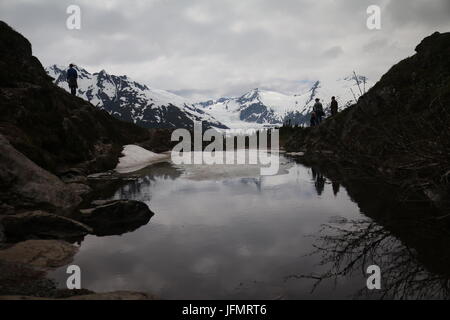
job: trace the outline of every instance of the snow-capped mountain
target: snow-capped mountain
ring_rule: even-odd
[[[281,93],[267,90],[255,89],[237,98],[224,98],[197,103],[196,106],[203,109],[217,119],[226,125],[231,128],[239,128],[282,125],[290,120],[291,124],[303,125],[309,122],[309,116],[312,110],[316,98],[320,98],[326,112],[329,112],[329,108],[332,96],[335,96],[339,104],[339,109],[341,110],[355,103],[359,97],[367,91],[374,84],[365,77],[352,75],[344,78],[333,83],[323,83],[319,81],[314,82],[310,89],[301,94],[295,95],[288,95]]]
[[[82,68],[76,67],[78,74],[78,96],[90,102],[94,105],[106,111],[115,117],[125,121],[132,122],[140,126],[148,128],[193,128],[193,121],[203,121],[204,127],[212,127],[226,129],[227,127],[202,109],[195,106],[186,99],[166,91],[152,88],[134,81],[126,76],[117,76],[108,74],[105,70],[92,74]],[[66,80],[67,68],[55,65],[46,68],[47,73],[54,78],[54,83],[68,91],[70,91]]]

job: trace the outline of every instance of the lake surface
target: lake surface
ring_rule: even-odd
[[[168,162],[157,163],[137,173],[139,178],[128,182],[118,189],[113,198],[144,201],[155,214],[147,225],[127,234],[106,237],[86,236],[73,263],[82,267],[82,287],[97,291],[135,290],[150,292],[164,299],[281,299],[352,298],[356,297],[379,298],[381,292],[366,290],[366,267],[377,263],[384,272],[383,285],[402,275],[402,265],[408,270],[414,267],[421,269],[407,279],[437,278],[435,273],[430,274],[410,248],[378,222],[366,215],[367,203],[358,204],[349,194],[345,187],[323,175],[319,168],[311,168],[298,163],[286,156],[281,156],[280,173],[274,176],[260,176],[258,168],[253,166],[176,166]],[[389,287],[388,295],[404,297],[414,296],[418,287]],[[64,267],[50,274],[63,285],[67,276]],[[425,299],[434,295],[427,289],[436,283],[426,282],[422,289]],[[385,200],[374,195],[371,201],[378,205]],[[448,278],[440,275],[438,284],[444,284]],[[324,280],[312,291],[319,278]],[[345,268],[350,262],[353,267]],[[401,266],[395,266],[401,260]]]

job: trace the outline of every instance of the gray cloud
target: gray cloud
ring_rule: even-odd
[[[323,53],[323,57],[326,58],[332,59],[337,57],[342,54],[343,54],[343,50],[342,47],[338,46],[334,46],[330,48]]]
[[[395,26],[411,26],[422,25],[437,29],[444,25],[448,25],[450,14],[450,2],[446,0],[425,1],[396,0],[398,1],[390,1],[386,7],[386,11],[389,19],[393,22]]]
[[[0,4],[0,17],[26,36],[32,42],[35,55],[46,65],[54,63],[65,64],[73,61],[93,72],[102,69],[118,74],[125,74],[148,85],[173,91],[195,99],[204,99],[222,96],[234,96],[254,87],[268,88],[293,93],[303,90],[306,84],[317,79],[330,80],[341,78],[354,69],[376,81],[393,64],[410,54],[422,38],[436,31],[450,31],[449,13],[450,5],[447,0],[343,0],[339,1],[287,0],[274,1],[266,0],[196,0],[188,1],[178,0],[90,1],[42,0],[38,2],[27,0],[3,0]],[[74,32],[65,28],[66,9],[69,4],[79,4],[82,10],[82,29]],[[371,4],[378,4],[382,9],[382,30],[372,32],[366,28],[366,9]]]

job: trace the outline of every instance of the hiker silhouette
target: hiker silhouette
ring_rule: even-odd
[[[67,81],[69,85],[70,91],[71,89],[71,94],[75,96],[78,87],[77,82],[78,75],[77,72],[74,67],[74,64],[70,64],[67,73]]]
[[[331,111],[331,115],[333,116],[337,114],[338,112],[338,103],[334,96],[331,99],[330,109]]]
[[[322,103],[320,103],[320,99],[316,98],[315,101],[315,103],[313,107],[313,111],[315,112],[316,116],[316,123],[317,125],[321,123],[322,121],[323,116],[325,115]]]

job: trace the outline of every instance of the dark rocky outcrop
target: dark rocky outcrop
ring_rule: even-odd
[[[19,295],[40,297],[41,296],[47,296],[51,294],[51,292],[56,290],[56,284],[45,277],[46,271],[35,268],[31,266],[9,261],[1,260],[0,258],[0,296],[14,296]]]
[[[52,83],[52,79],[48,76],[39,61],[32,56],[31,45],[23,36],[16,32],[5,23],[0,21],[0,68],[2,72],[0,78],[0,131],[10,142],[15,148],[43,168],[55,173],[75,165],[80,166],[88,172],[99,171],[115,168],[123,144],[133,143],[146,140],[149,136],[149,131],[116,119],[83,100],[72,96]]]
[[[447,207],[450,196],[450,181],[449,177],[450,159],[450,112],[448,108],[450,104],[450,33],[435,33],[422,41],[416,48],[416,54],[400,62],[391,68],[371,90],[359,99],[358,103],[335,116],[328,119],[318,127],[308,128],[287,129],[291,135],[284,147],[289,151],[305,151],[307,157],[319,160],[339,161],[358,168],[365,173],[401,187],[409,194],[414,196],[421,194],[423,198],[433,201],[439,206]]]
[[[117,164],[124,144],[140,144],[153,151],[167,151],[170,147],[170,130],[148,130],[116,119],[83,100],[72,96],[54,84],[37,59],[32,56],[31,44],[22,36],[0,20],[0,270],[0,299],[34,299],[41,297],[56,299],[78,296],[82,299],[147,299],[153,297],[143,293],[122,292],[96,294],[88,290],[60,290],[47,276],[47,271],[69,264],[79,248],[69,243],[82,240],[86,234],[111,235],[131,231],[147,223],[153,214],[144,203],[124,200],[90,204],[92,199],[98,192],[89,186],[88,175],[113,169]],[[87,203],[89,209],[79,211]]]
[[[83,299],[141,299],[151,297],[145,294],[123,292],[99,295],[87,290],[60,290],[47,276],[47,271],[70,263],[78,248],[68,242],[81,241],[86,234],[119,234],[133,230],[148,222],[153,214],[145,204],[134,201],[120,201],[98,204],[80,213],[80,208],[91,201],[95,191],[89,185],[88,174],[114,169],[117,164],[124,144],[142,144],[151,150],[164,151],[170,147],[168,143],[160,143],[172,132],[163,130],[148,130],[116,119],[85,101],[69,94],[53,84],[38,60],[32,56],[31,43],[0,20],[0,268],[0,299],[19,298],[35,299],[41,297],[58,299],[79,296]],[[79,221],[72,218],[79,218],[90,223],[95,230]]]
[[[77,195],[81,197],[82,197],[86,196],[92,192],[92,188],[88,185],[83,183],[70,183],[66,185]]]
[[[57,211],[62,214],[68,213],[81,203],[81,199],[74,191],[52,174],[38,166],[21,153],[12,147],[8,141],[0,134],[0,200],[4,206],[14,206],[15,212],[39,207],[51,211]],[[8,213],[5,208],[1,213]]]
[[[104,201],[94,201],[91,208],[80,210],[80,214],[75,217],[78,220],[93,228],[93,233],[99,236],[115,235],[133,231],[143,225],[147,224],[152,216],[154,215],[144,203],[130,200],[109,200]]]
[[[125,291],[121,291],[98,293],[85,289],[76,289],[72,290],[59,288],[58,284],[47,277],[48,272],[64,266],[71,262],[78,249],[77,247],[64,241],[54,240],[27,240],[8,247],[0,251],[0,300],[42,300],[57,299],[80,300],[153,300],[158,298],[148,293]]]
[[[83,239],[85,235],[92,233],[92,229],[81,223],[71,219],[41,211],[35,211],[12,215],[7,215],[0,221],[3,225],[5,234],[9,241],[25,240],[26,239],[66,239],[70,240],[77,239]]]
[[[47,272],[56,268],[61,267],[71,262],[78,249],[77,247],[66,242],[57,240],[27,240],[0,250],[0,296],[4,296],[4,299],[13,299],[12,296],[16,296],[51,297],[58,296],[57,284],[52,280],[47,278]],[[79,294],[86,294],[87,292],[83,291]]]
[[[168,137],[171,131],[165,130],[148,130],[116,119],[83,100],[72,96],[54,84],[38,60],[32,54],[31,43],[5,23],[0,21],[0,100],[0,215],[40,210],[55,214],[67,216],[77,210],[82,202],[92,192],[87,176],[92,173],[110,170],[114,168],[125,144],[141,144],[152,150],[164,151],[170,148]]]
[[[71,290],[58,288],[57,283],[47,277],[48,272],[57,268],[64,266],[72,261],[73,257],[78,251],[77,247],[66,242],[57,240],[28,240],[14,245],[0,251],[0,300],[38,300],[59,299],[82,300],[152,300],[157,298],[153,295],[139,292],[121,291],[102,293],[98,293],[85,289]]]
[[[25,265],[41,269],[50,269],[63,266],[71,262],[78,249],[77,247],[64,241],[54,240],[29,240],[20,242],[6,249],[0,250],[0,261]]]
[[[171,137],[173,130],[169,129],[150,129],[149,132],[149,138],[146,140],[136,144],[144,148],[152,151],[158,153],[169,151],[178,143],[178,141],[172,142]]]

